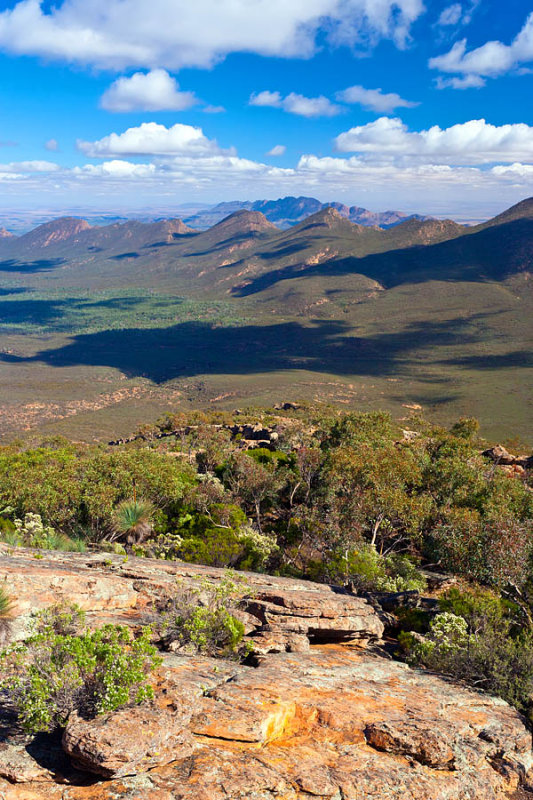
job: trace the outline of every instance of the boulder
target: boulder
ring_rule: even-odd
[[[6,580],[10,594],[18,599],[13,629],[15,638],[21,639],[29,633],[33,613],[61,600],[74,601],[87,611],[90,624],[113,622],[135,626],[142,622],[148,608],[162,605],[178,591],[199,590],[204,579],[215,583],[224,577],[225,570],[178,562],[168,562],[130,557],[125,561],[123,556],[112,554],[67,554],[56,551],[43,551],[42,558],[36,560],[32,551],[10,548],[0,543],[0,581]],[[382,637],[383,626],[376,612],[364,598],[356,597],[336,587],[299,580],[252,573],[241,573],[242,602],[235,612],[244,621],[247,634],[253,638],[258,652],[307,650],[311,641],[356,641],[361,644]]]
[[[123,709],[89,720],[83,719],[75,713],[71,714],[62,739],[63,748],[76,768],[106,777],[120,777],[147,771],[175,760],[186,758],[191,755],[196,746],[191,733],[186,726],[191,716],[192,706],[185,710],[170,712],[146,705]]]
[[[307,591],[302,589],[256,591],[252,596],[243,600],[245,611],[256,617],[260,623],[258,630],[251,634],[257,652],[304,651],[309,648],[309,642],[339,642],[358,641],[362,643],[381,638],[384,628],[375,610],[362,598],[338,591],[320,592]]]
[[[415,720],[400,719],[396,720],[387,720],[369,725],[365,730],[365,737],[368,744],[381,751],[413,757],[416,761],[436,769],[445,769],[450,770],[454,768],[454,754],[448,739],[449,732],[444,724],[436,731],[432,727],[426,728],[424,724]]]
[[[531,469],[533,466],[533,456],[517,456],[509,453],[505,447],[501,445],[497,445],[483,451],[482,455],[490,459],[495,463],[502,466],[517,466],[523,469]]]
[[[47,781],[51,781],[53,777],[53,771],[33,757],[25,745],[16,743],[0,744],[0,777],[5,778],[12,783],[23,783]],[[61,752],[59,752],[59,759],[61,756]]]

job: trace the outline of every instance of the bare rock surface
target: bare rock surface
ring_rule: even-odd
[[[531,736],[519,714],[502,701],[377,655],[354,642],[364,629],[369,636],[373,611],[364,603],[323,586],[253,574],[250,578],[249,603],[254,603],[259,634],[292,635],[306,640],[308,651],[287,652],[286,648],[259,656],[256,667],[196,656],[167,654],[155,678],[155,703],[126,709],[90,721],[71,716],[62,744],[78,771],[45,768],[28,760],[31,749],[7,740],[0,744],[0,799],[7,800],[247,800],[503,800],[532,784]],[[94,623],[105,617],[135,621],[153,598],[175,589],[177,578],[184,581],[220,576],[222,572],[183,564],[114,559],[103,565],[101,556],[46,554],[38,560],[29,552],[8,555],[4,548],[0,562],[0,581],[6,575],[8,587],[18,578],[22,608],[34,597],[34,609],[64,595],[89,607],[93,590]],[[319,622],[334,632],[325,644]],[[116,593],[109,591],[116,580]]]
[[[123,709],[101,716],[94,720],[84,720],[74,713],[70,717],[63,736],[63,747],[75,768],[107,777],[117,777],[145,772],[157,766],[188,757],[196,749],[194,739],[186,726],[191,716],[192,705],[188,709],[170,712],[147,706]]]
[[[52,780],[53,774],[51,770],[41,764],[31,755],[23,744],[11,743],[0,744],[0,778],[4,778],[14,783],[21,783],[47,781]]]
[[[27,633],[32,613],[61,600],[75,601],[97,621],[114,621],[135,624],[151,606],[187,589],[200,587],[203,580],[219,581],[224,574],[224,570],[179,562],[169,562],[102,554],[77,554],[48,551],[42,552],[7,547],[0,543],[0,581],[6,580],[10,594],[17,600],[15,638],[23,638]],[[377,614],[367,601],[330,586],[254,573],[239,573],[247,629],[257,637],[257,651],[262,652],[307,648],[309,638],[318,637],[325,641],[354,640],[362,642],[382,637],[383,626]]]

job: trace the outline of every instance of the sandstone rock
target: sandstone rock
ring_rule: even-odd
[[[525,466],[524,462],[530,460],[525,457],[518,457],[508,452],[506,448],[501,445],[497,445],[482,452],[482,455],[489,458],[498,465],[516,465]]]
[[[181,713],[177,712],[171,713],[147,706],[124,709],[104,715],[92,720],[84,720],[75,713],[71,715],[63,736],[63,748],[76,768],[107,777],[119,777],[149,770],[177,759],[187,758],[195,750],[195,743],[189,730],[183,726],[188,723],[192,709]]]
[[[307,797],[385,800],[457,800],[502,800],[525,779],[531,767],[531,738],[519,715],[502,701],[455,686],[425,672],[418,672],[366,652],[331,645],[314,647],[308,654],[272,654],[262,659],[257,669],[236,665],[223,675],[208,672],[213,660],[196,659],[189,669],[186,656],[166,660],[167,680],[175,673],[174,686],[186,694],[197,670],[210,677],[210,687],[197,702],[189,726],[199,746],[189,759],[167,768],[152,770],[150,777],[157,789],[173,791],[173,797],[235,800],[287,798],[301,800]]]
[[[391,753],[395,753],[412,757],[421,763],[437,769],[454,769],[454,754],[448,742],[445,727],[436,731],[432,729],[426,729],[424,725],[412,720],[399,719],[370,724],[365,730],[365,736],[368,743],[376,749]]]
[[[493,461],[497,463],[504,464],[510,464],[514,459],[503,446],[497,445],[482,452],[482,455],[489,458]]]
[[[257,617],[262,627],[252,635],[257,652],[306,651],[309,641],[316,642],[367,641],[380,638],[383,633],[383,625],[374,609],[362,598],[345,593],[331,591],[325,594],[291,588],[289,591],[256,591],[252,597],[244,600],[246,612]]]
[[[52,779],[53,775],[52,771],[46,767],[41,765],[28,751],[25,745],[11,743],[13,744],[0,744],[0,776],[8,780],[13,783],[22,783],[48,781]]]
[[[272,640],[265,650],[280,649],[258,657],[256,667],[195,656],[166,655],[155,679],[156,700],[153,706],[131,708],[88,722],[73,715],[64,738],[64,748],[77,766],[89,771],[85,779],[63,772],[60,778],[48,767],[13,761],[15,768],[0,777],[1,800],[281,800],[506,800],[517,787],[531,783],[532,767],[531,735],[518,714],[504,702],[381,657],[364,648],[344,646],[381,635],[381,622],[366,601],[331,587],[272,576],[247,574],[243,595],[254,608],[257,627],[254,636]],[[91,625],[113,620],[138,625],[150,604],[175,593],[177,578],[185,588],[198,585],[203,579],[217,580],[224,571],[192,565],[130,558],[125,564],[120,556],[99,557],[83,554],[46,553],[36,562],[31,551],[13,551],[0,544],[0,581],[5,575],[8,587],[16,582],[18,600],[26,615],[63,595],[90,608],[91,590],[95,611],[89,614]]]
[[[91,624],[114,622],[137,625],[149,607],[163,602],[180,591],[196,590],[205,578],[215,582],[224,576],[224,570],[179,562],[164,562],[130,557],[125,563],[122,556],[111,554],[69,554],[45,550],[37,561],[33,552],[0,544],[0,580],[6,580],[9,591],[17,600],[14,638],[22,638],[28,634],[32,613],[61,600],[74,601],[87,610]],[[326,585],[253,573],[241,573],[244,608],[235,610],[256,642],[258,652],[307,650],[310,641],[343,641],[356,640],[362,643],[382,636],[383,626],[376,612],[366,601]]]

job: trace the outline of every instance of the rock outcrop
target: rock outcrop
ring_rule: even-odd
[[[48,758],[31,759],[36,746],[0,729],[0,799],[10,800],[284,800],[505,800],[520,786],[528,786],[532,778],[531,736],[519,714],[504,702],[386,658],[364,645],[383,631],[377,614],[365,600],[324,585],[248,573],[243,591],[247,629],[258,647],[254,666],[184,654],[166,654],[154,679],[155,703],[126,709],[89,721],[72,714],[63,737],[63,763],[51,743]],[[24,637],[30,612],[65,597],[89,609],[91,623],[113,620],[136,625],[153,602],[207,578],[218,579],[223,571],[194,565],[82,554],[37,553],[0,547],[0,576],[17,599],[21,619],[16,634]]]
[[[16,617],[13,627],[14,637],[19,639],[25,636],[34,613],[61,600],[74,601],[87,611],[91,622],[112,621],[133,625],[139,624],[149,610],[171,598],[179,591],[198,588],[204,578],[216,582],[224,574],[223,570],[191,564],[125,557],[108,554],[82,555],[48,551],[46,555],[0,544],[0,581],[6,581],[10,593],[16,601]],[[241,614],[249,634],[257,640],[257,650],[261,652],[308,649],[309,641],[335,642],[350,641],[360,644],[380,638],[383,633],[383,626],[376,612],[364,598],[356,597],[338,587],[254,573],[239,573],[241,599],[235,612]]]
[[[518,456],[509,453],[505,447],[501,445],[496,445],[482,452],[482,455],[488,458],[500,467],[505,468],[510,474],[514,473],[523,474],[525,470],[533,469],[533,455],[529,456],[522,455]]]

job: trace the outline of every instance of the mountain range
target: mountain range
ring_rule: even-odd
[[[408,219],[426,219],[428,218],[417,214],[408,215],[399,211],[372,212],[364,208],[356,206],[349,207],[339,202],[323,203],[314,198],[301,196],[297,197],[288,196],[277,200],[239,201],[223,202],[184,218],[185,222],[193,228],[204,230],[214,225],[236,211],[245,210],[261,212],[267,219],[281,229],[286,229],[327,208],[334,208],[343,217],[354,223],[366,226],[375,226],[386,228],[399,224]]]
[[[134,220],[97,227],[72,216],[48,222],[21,236],[0,236],[0,356],[4,378],[0,394],[0,431],[11,432],[27,425],[81,435],[130,433],[133,423],[178,402],[227,406],[239,402],[265,404],[287,399],[342,403],[363,408],[379,406],[400,414],[403,408],[421,406],[443,421],[464,414],[476,414],[491,433],[528,430],[531,383],[533,228],[533,197],[480,225],[468,227],[449,220],[411,218],[386,229],[356,224],[330,205],[283,230],[256,209],[239,209],[202,232],[176,218],[147,223]]]

